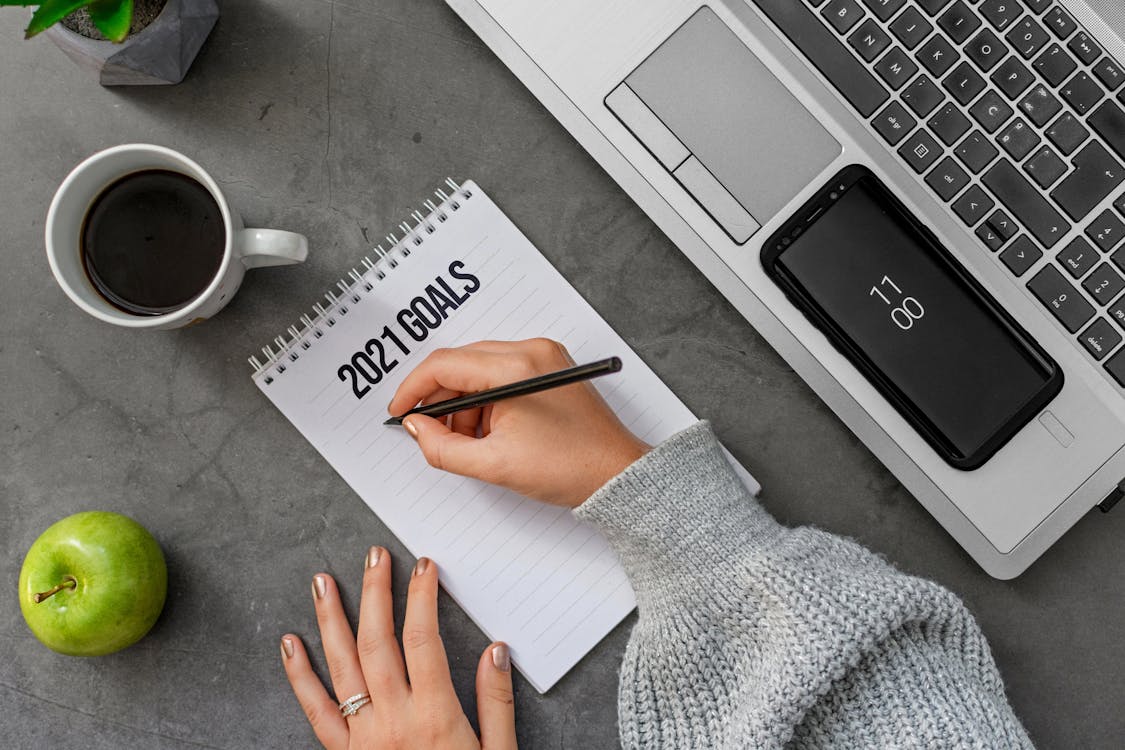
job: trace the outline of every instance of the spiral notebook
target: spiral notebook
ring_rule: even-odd
[[[444,588],[490,638],[509,642],[514,664],[541,693],[550,688],[635,607],[634,593],[615,554],[598,532],[577,520],[569,510],[538,503],[497,487],[432,469],[403,429],[383,426],[388,402],[406,373],[432,350],[487,339],[516,340],[542,336],[562,341],[579,363],[617,355],[623,360],[622,372],[593,382],[626,425],[644,440],[654,445],[696,421],[688,409],[549,263],[475,183],[449,184],[430,201],[344,280],[292,328],[251,360],[257,385],[337,471],[413,554],[429,556],[438,563]],[[756,482],[735,463],[751,490],[757,492]]]

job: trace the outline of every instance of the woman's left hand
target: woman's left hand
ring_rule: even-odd
[[[391,558],[386,550],[375,546],[368,552],[360,608],[358,637],[353,636],[334,580],[328,574],[317,574],[313,580],[313,599],[335,697],[334,701],[313,671],[302,641],[292,633],[282,636],[282,660],[290,683],[319,741],[330,750],[365,748],[407,748],[516,750],[512,684],[508,646],[502,643],[491,643],[479,659],[476,683],[481,738],[477,738],[455,694],[437,620],[438,571],[434,562],[421,557],[410,580],[401,651],[395,635],[391,589]],[[346,719],[337,704],[360,694],[368,694],[371,701]]]

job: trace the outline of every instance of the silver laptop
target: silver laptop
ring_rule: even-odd
[[[1125,488],[1125,6],[1117,0],[769,0],[446,0],[985,570],[1000,579],[1019,575],[1084,514],[1113,506]]]

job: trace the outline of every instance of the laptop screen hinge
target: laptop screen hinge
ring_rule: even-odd
[[[1096,507],[1104,513],[1108,513],[1125,495],[1125,479],[1123,479],[1114,490],[1109,493]]]

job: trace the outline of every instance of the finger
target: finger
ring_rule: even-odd
[[[439,632],[437,614],[438,573],[436,564],[424,557],[419,559],[410,581],[402,639],[407,669],[414,698],[428,703],[451,704],[459,706],[453,687],[446,655]]]
[[[482,750],[517,750],[515,726],[514,701],[509,648],[505,643],[493,643],[484,651],[478,665],[476,684],[478,711]]]
[[[428,463],[435,468],[496,483],[499,478],[496,461],[489,447],[482,444],[480,440],[452,430],[442,421],[416,414],[404,419],[404,426],[416,440]]]
[[[450,428],[455,432],[473,438],[477,438],[477,430],[481,420],[482,412],[482,408],[477,408],[453,413]]]
[[[367,690],[357,654],[355,637],[345,615],[337,586],[331,576],[321,573],[314,576],[312,587],[316,613],[333,689],[339,702]]]
[[[493,411],[493,405],[490,404],[483,407],[481,417],[479,433],[481,437],[487,437],[491,432],[492,415]]]
[[[318,677],[314,673],[303,644],[297,636],[287,633],[281,640],[282,660],[289,683],[317,738],[326,749],[333,750],[347,748],[349,741],[349,732],[345,719],[341,716],[337,704],[331,698]]]
[[[419,405],[425,406],[465,395],[461,392],[446,388],[441,388],[422,399]]]
[[[513,363],[518,362],[514,356],[464,348],[454,349],[438,349],[425,358],[400,384],[388,407],[390,414],[402,414],[431,394],[445,388],[465,393],[479,391],[513,381],[509,376]]]
[[[366,558],[357,641],[357,651],[365,682],[371,692],[373,700],[381,710],[399,705],[408,692],[404,665],[395,632],[391,578],[391,559],[389,553],[381,547],[371,547]]]

